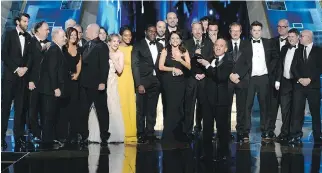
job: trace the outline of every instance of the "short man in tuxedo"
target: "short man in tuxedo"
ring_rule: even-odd
[[[275,69],[278,59],[278,54],[273,43],[269,40],[261,37],[262,25],[259,21],[254,21],[251,25],[251,31],[252,39],[248,42],[243,49],[243,52],[239,60],[236,64],[230,76],[231,81],[237,84],[248,75],[248,72],[250,72],[250,79],[248,87],[246,106],[246,110],[244,134],[244,138],[249,138],[249,134],[251,126],[251,116],[255,92],[257,95],[260,107],[260,128],[262,132],[262,139],[268,140],[274,137],[275,133],[268,133],[267,126],[269,118],[269,90],[270,85],[269,78],[273,78],[272,74],[272,70]]]
[[[87,41],[83,38],[83,30],[82,26],[81,26],[78,24],[77,23],[74,27],[78,32],[78,36],[79,40],[78,45],[80,47],[84,47],[84,45],[85,45]]]
[[[31,131],[30,135],[31,141],[36,142],[40,140],[41,134],[41,130],[38,118],[38,115],[40,111],[39,107],[41,103],[38,86],[40,79],[41,71],[41,64],[44,58],[45,51],[46,52],[52,43],[49,42],[45,43],[49,33],[49,26],[45,21],[37,22],[34,28],[35,34],[31,41],[30,46],[28,50],[28,56],[32,63],[31,68],[29,71],[30,74],[29,77],[28,89],[30,90],[29,101],[29,118]],[[42,118],[39,119],[42,121]]]
[[[59,98],[65,93],[65,89],[64,84],[66,81],[66,76],[69,76],[65,61],[64,56],[62,52],[62,48],[66,43],[66,38],[64,30],[60,29],[53,29],[51,34],[53,42],[50,47],[46,52],[43,61],[41,62],[41,66],[40,79],[37,87],[39,90],[40,103],[39,106],[41,111],[40,112],[42,119],[42,142],[49,144],[55,143],[55,130],[57,114],[58,113],[57,109]]]
[[[158,21],[156,25],[157,32],[156,41],[162,44],[164,48],[167,45],[165,36],[166,28],[166,23],[163,21]]]
[[[288,31],[288,44],[284,45],[281,50],[280,57],[277,68],[278,68],[276,77],[275,88],[278,92],[279,90],[281,109],[282,119],[282,123],[281,132],[277,138],[279,142],[287,141],[289,136],[290,126],[290,122],[292,113],[293,91],[293,75],[291,71],[291,67],[294,57],[296,60],[296,56],[301,56],[301,50],[303,50],[303,45],[299,44],[299,31],[296,29],[292,29]]]
[[[156,121],[156,109],[159,95],[160,91],[160,85],[158,73],[158,67],[156,64],[159,55],[163,47],[160,43],[156,42],[156,38],[157,32],[156,27],[152,25],[148,25],[145,30],[145,38],[135,44],[132,51],[132,71],[134,79],[136,91],[137,119],[137,134],[139,143],[143,143],[147,140],[152,141],[158,140],[157,139],[154,134],[154,128]]]
[[[169,12],[167,15],[166,19],[167,23],[166,33],[165,34],[166,38],[166,42],[168,42],[170,38],[169,39],[170,34],[172,31],[176,31],[180,32],[180,33],[182,36],[183,40],[187,40],[189,38],[188,31],[187,33],[186,29],[180,29],[178,25],[178,19],[176,13],[172,12]]]
[[[304,48],[299,51],[301,56],[294,57],[291,68],[294,79],[296,81],[294,85],[293,100],[294,112],[291,118],[291,138],[290,143],[299,143],[303,134],[302,127],[304,122],[304,118],[303,114],[305,107],[305,102],[307,98],[310,110],[312,118],[312,125],[314,142],[318,143],[322,142],[321,133],[321,125],[320,108],[321,98],[320,89],[321,85],[320,81],[321,67],[321,61],[320,57],[322,52],[320,48],[314,45],[313,40],[313,32],[309,30],[305,30],[301,32],[300,41]]]
[[[82,143],[85,144],[92,141],[86,141],[89,134],[88,127],[88,119],[91,105],[94,103],[100,128],[100,134],[103,145],[106,145],[108,140],[110,136],[109,129],[109,113],[107,105],[107,99],[106,86],[108,77],[109,69],[109,50],[107,46],[104,42],[99,39],[99,33],[100,27],[96,24],[89,24],[86,31],[86,36],[89,40],[85,46],[82,58],[82,68],[79,79],[80,85],[80,99],[82,108],[81,123],[81,127]]]
[[[73,19],[69,19],[65,21],[65,31],[68,29],[66,28],[73,27],[76,25],[76,21]]]
[[[271,86],[270,87],[270,93],[271,91],[270,98],[271,105],[270,107],[271,113],[268,128],[268,132],[269,130],[272,134],[273,133],[276,127],[275,127],[278,111],[278,109],[281,104],[281,100],[280,91],[276,90],[275,83],[275,79],[273,78],[272,77],[273,81],[270,81]],[[278,29],[279,36],[272,38],[272,40],[275,44],[276,48],[275,46],[276,51],[280,54],[283,46],[285,45],[289,45],[288,38],[289,23],[288,22],[286,19],[281,19],[278,23],[277,29]],[[272,75],[277,75],[277,69],[276,67],[273,71]]]
[[[2,48],[1,54],[3,63],[3,68],[1,94],[2,92],[1,101],[1,123],[2,128],[1,131],[2,135],[1,144],[4,149],[7,145],[5,141],[6,134],[12,101],[14,101],[14,134],[16,145],[25,144],[25,141],[23,137],[24,133],[25,122],[26,118],[24,113],[27,106],[26,102],[27,86],[27,77],[26,71],[30,68],[31,64],[28,58],[27,54],[27,50],[30,42],[31,36],[27,33],[27,29],[30,16],[25,13],[21,13],[14,20],[17,28],[6,32],[6,34]]]
[[[214,49],[214,59],[210,62],[204,59],[198,59],[197,61],[205,67],[206,71],[206,83],[205,87],[206,99],[202,106],[203,118],[203,138],[205,147],[212,146],[212,135],[214,130],[213,126],[215,117],[218,134],[219,142],[220,142],[219,159],[224,159],[228,156],[229,152],[229,147],[228,142],[230,137],[229,134],[229,125],[227,119],[230,104],[229,101],[228,85],[229,77],[233,67],[233,59],[228,52],[226,53],[228,49],[228,43],[224,39],[220,38],[215,42]],[[207,157],[209,153],[205,153]]]
[[[228,118],[228,123],[231,124],[231,113],[233,101],[233,97],[235,93],[236,95],[236,102],[237,116],[236,114],[237,120],[236,128],[237,134],[237,141],[248,140],[247,135],[245,139],[243,135],[244,131],[243,131],[245,124],[245,118],[246,114],[245,113],[247,94],[247,90],[249,81],[249,77],[247,76],[248,77],[243,78],[240,82],[236,84],[229,80],[228,86],[229,90],[229,102],[230,102]],[[231,40],[228,41],[228,52],[230,52],[233,58],[233,63],[234,65],[241,59],[239,59],[243,50],[243,46],[245,45],[245,41],[241,40],[240,36],[242,32],[242,28],[241,24],[234,22],[229,26],[230,30]],[[229,126],[229,131],[231,131],[230,127],[232,126]],[[233,138],[232,134],[231,137]]]
[[[207,61],[211,61],[213,49],[213,43],[208,39],[202,39],[203,30],[202,32],[202,26],[200,22],[195,22],[191,24],[192,28],[192,32],[193,38],[186,41],[185,44],[191,58],[191,70],[185,73],[187,78],[187,81],[185,97],[185,114],[184,131],[189,137],[192,133],[194,121],[194,115],[196,102],[197,100],[196,121],[195,132],[200,132],[202,129],[201,125],[202,117],[201,109],[202,105],[206,100],[206,94],[204,89],[205,87],[205,72],[201,65],[197,62],[197,58],[201,56]]]

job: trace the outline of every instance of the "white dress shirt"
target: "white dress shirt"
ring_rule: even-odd
[[[158,53],[157,45],[155,44],[153,45],[152,43],[150,46],[150,42],[146,37],[145,39],[149,47],[149,49],[151,53],[153,60],[154,66],[155,64],[157,59]],[[153,74],[155,77],[156,73],[155,70],[153,70]]]
[[[264,47],[261,39],[260,38],[260,43],[253,43],[253,41],[251,41],[252,43],[252,49],[253,53],[252,62],[252,69],[251,76],[261,76],[269,73],[267,69],[265,56]]]
[[[309,55],[311,51],[313,46],[313,42],[311,43],[305,46],[308,46],[306,47],[306,51],[307,55],[306,53],[308,59],[309,57]]]
[[[284,39],[288,37],[282,38],[284,37],[279,37],[280,47],[280,51],[285,44],[286,44],[287,40],[285,40],[281,42],[280,39]]]
[[[284,67],[283,76],[287,79],[291,79],[292,75],[291,77],[290,70],[293,59],[295,51],[298,47],[298,43],[296,46],[296,48],[288,49],[284,62]]]
[[[16,29],[19,37],[21,48],[21,53],[23,57],[24,48],[25,44],[25,37],[23,35],[19,35],[20,32],[16,26]]]
[[[235,43],[237,43],[238,50],[239,48],[241,39],[240,41],[240,39],[236,40],[233,40],[232,38],[231,43],[232,41],[232,47],[234,51]]]
[[[161,41],[157,41],[163,45],[163,47],[165,47],[165,40],[163,41],[164,40],[159,40]],[[164,38],[165,39],[165,36],[161,37],[158,37],[157,35],[156,39],[159,39],[157,38],[162,39]]]
[[[215,67],[216,67],[216,63],[217,59],[213,59],[210,65],[209,63],[205,68],[208,69],[210,66]],[[225,55],[224,53],[223,55],[222,55],[218,57],[218,61],[220,62]]]

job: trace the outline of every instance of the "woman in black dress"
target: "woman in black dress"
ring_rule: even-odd
[[[183,73],[186,69],[190,70],[190,59],[188,51],[183,47],[182,42],[182,36],[177,32],[171,32],[170,37],[169,43],[165,49],[161,52],[159,63],[159,67],[160,71],[163,71],[162,80],[162,85],[165,91],[166,105],[166,111],[164,117],[164,127],[162,137],[163,140],[171,141],[176,140],[185,140],[185,136],[182,130],[182,121],[184,116],[184,112],[183,108],[184,104],[185,80]]]
[[[69,139],[71,143],[77,142],[77,122],[80,112],[78,111],[80,107],[79,92],[79,86],[78,77],[80,73],[81,69],[81,54],[79,48],[77,44],[79,40],[77,30],[71,27],[66,30],[66,35],[68,42],[62,49],[63,51],[70,75],[70,81],[67,81],[65,87],[68,87],[68,92],[65,97],[61,100],[59,104],[60,106],[58,124],[56,130],[56,135],[61,142],[65,142]]]

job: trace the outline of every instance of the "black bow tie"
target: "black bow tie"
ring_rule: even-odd
[[[156,40],[159,42],[160,41],[165,41],[165,38],[157,38]]]
[[[289,45],[289,49],[296,48],[296,45],[292,46],[294,45]]]
[[[284,38],[280,38],[280,42],[283,42],[287,40],[287,38],[282,39]]]
[[[156,42],[154,41],[150,41],[149,45],[156,45]]]
[[[43,43],[44,43],[45,45],[46,41],[47,40],[41,40],[38,42]]]
[[[19,37],[21,35],[25,37],[27,35],[25,33],[21,32],[19,32]]]
[[[260,40],[253,40],[253,43],[260,43]]]

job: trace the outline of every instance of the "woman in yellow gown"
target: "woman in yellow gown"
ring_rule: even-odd
[[[124,55],[124,67],[123,72],[119,75],[118,82],[118,88],[121,105],[122,113],[124,122],[125,130],[125,138],[124,142],[127,143],[132,142],[136,142],[137,138],[136,133],[137,133],[136,126],[136,106],[134,82],[132,74],[131,61],[131,57],[132,47],[130,44],[132,37],[132,33],[129,27],[121,27],[120,32],[121,37],[122,37],[119,49]]]

